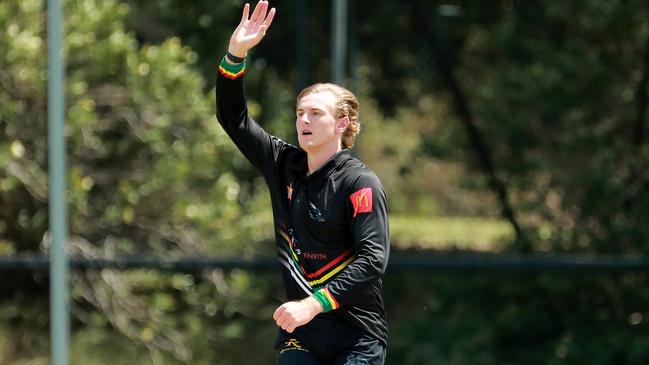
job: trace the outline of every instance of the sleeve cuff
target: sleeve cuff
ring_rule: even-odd
[[[238,78],[244,75],[247,66],[247,62],[245,61],[239,64],[231,64],[226,61],[226,56],[224,56],[222,60],[218,69],[219,73],[228,78],[233,80]]]
[[[338,302],[331,294],[326,288],[322,288],[313,293],[313,297],[321,304],[323,308],[323,312],[326,312],[340,308],[340,304]]]

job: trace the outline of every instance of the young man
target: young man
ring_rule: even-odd
[[[263,175],[271,193],[278,254],[288,301],[276,310],[273,317],[279,327],[276,347],[279,353],[278,365],[295,364],[384,364],[387,339],[387,326],[383,304],[381,276],[386,268],[389,252],[389,234],[385,193],[376,175],[349,153],[359,129],[357,99],[351,92],[334,84],[316,84],[304,90],[297,98],[296,125],[300,149],[268,134],[248,115],[243,81],[247,52],[261,41],[273,20],[275,8],[268,10],[268,1],[259,1],[251,15],[249,3],[244,6],[241,21],[230,39],[228,52],[220,64],[216,87],[217,117],[224,129],[244,155]]]

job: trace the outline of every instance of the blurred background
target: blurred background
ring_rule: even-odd
[[[351,0],[348,7],[343,83],[360,97],[362,130],[355,153],[380,176],[389,197],[392,257],[442,257],[449,269],[389,270],[384,279],[390,332],[387,364],[649,364],[649,290],[646,270],[524,270],[453,268],[454,257],[546,257],[563,253],[592,257],[642,257],[649,246],[649,152],[647,122],[649,67],[649,5],[641,0],[512,1],[410,0],[403,2]],[[265,183],[238,152],[214,119],[214,74],[241,14],[242,0],[65,0],[66,126],[68,170],[69,250],[71,257],[86,259],[219,257],[253,259],[274,257],[272,218]],[[72,270],[70,274],[71,314],[70,358],[72,364],[271,364],[275,362],[273,313],[284,297],[278,271],[189,268],[180,271],[149,269]],[[0,257],[6,260],[48,253],[46,12],[44,0],[3,0],[0,4]],[[269,132],[293,143],[295,95],[306,85],[332,79],[332,4],[328,1],[286,0],[272,3],[279,11],[265,40],[250,54],[246,82],[250,112]],[[0,271],[0,365],[50,363],[49,275],[47,270],[6,268]]]

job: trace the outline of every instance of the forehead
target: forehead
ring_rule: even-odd
[[[336,100],[336,96],[332,92],[326,91],[317,92],[308,94],[302,97],[298,102],[297,109],[308,109],[312,108],[327,109],[333,111],[335,107]]]

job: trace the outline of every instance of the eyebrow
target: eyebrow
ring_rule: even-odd
[[[324,109],[319,107],[313,106],[314,107],[300,108],[301,107],[296,108],[296,112],[308,110],[316,110],[325,112],[325,110]]]

